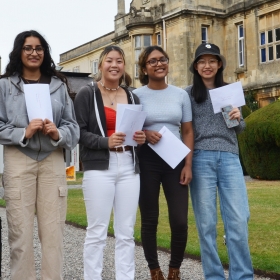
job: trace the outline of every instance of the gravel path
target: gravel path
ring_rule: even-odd
[[[83,261],[82,256],[83,252],[83,244],[85,236],[85,230],[68,225],[65,225],[65,232],[64,244],[65,252],[64,277],[65,280],[83,280]],[[0,215],[2,219],[2,279],[6,280],[10,279],[9,258],[9,251],[7,237],[7,232],[6,213],[5,208],[0,208]],[[182,280],[204,280],[201,264],[199,261],[188,259],[184,259],[181,269],[182,275]],[[103,280],[114,280],[114,238],[108,237],[106,249],[105,250],[104,259]],[[141,246],[136,246],[135,254],[136,264],[136,280],[149,280],[149,271],[146,264]],[[39,280],[40,266],[40,244],[38,240],[37,233],[36,221],[34,221],[35,227],[36,229],[34,235],[34,246],[35,256],[37,275]],[[159,257],[160,263],[164,272],[168,271],[169,253],[159,252]],[[256,277],[255,277],[256,280],[268,280],[271,278]]]

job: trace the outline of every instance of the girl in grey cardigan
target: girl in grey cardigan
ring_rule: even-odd
[[[32,30],[23,32],[17,35],[5,73],[0,80],[0,144],[4,145],[4,169],[3,180],[5,191],[6,208],[9,231],[9,235],[11,275],[11,280],[26,279],[36,279],[33,249],[33,235],[34,215],[35,211],[38,223],[38,231],[42,249],[41,278],[57,280],[63,279],[62,273],[63,263],[63,229],[66,216],[67,190],[63,149],[71,149],[76,146],[79,138],[79,128],[75,118],[72,102],[68,95],[66,78],[55,70],[55,65],[50,55],[48,42],[37,32]],[[47,119],[43,120],[38,118],[30,120],[28,118],[23,85],[38,83],[49,84],[50,94],[53,116],[53,121]]]

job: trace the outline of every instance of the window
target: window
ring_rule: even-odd
[[[244,31],[243,24],[241,25],[236,26],[238,27],[238,61],[239,67],[245,66],[244,65]]]
[[[280,59],[280,28],[274,28],[276,29],[272,29],[265,31],[260,32],[260,59],[261,63],[263,63],[276,60],[276,59]]]
[[[207,43],[208,41],[208,27],[201,27],[201,35],[202,43]]]
[[[98,60],[94,60],[93,62],[92,60],[92,74],[94,75],[98,73]]]
[[[134,37],[134,42],[135,42],[134,46],[135,58],[135,76],[137,79],[138,75],[138,59],[140,54],[145,47],[151,46],[151,36],[149,35],[138,35]]]
[[[75,66],[73,69],[73,72],[80,72],[80,67],[79,66]]]
[[[161,39],[161,35],[159,32],[157,35],[157,45],[160,46],[162,45]]]

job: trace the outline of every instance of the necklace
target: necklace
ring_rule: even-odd
[[[107,92],[105,92],[107,96],[110,101],[110,104],[111,106],[114,105],[114,102],[116,98],[117,94],[117,90],[116,89],[115,95],[113,99],[112,100]]]
[[[22,78],[26,83],[30,84],[31,81],[31,84],[38,83],[40,82],[41,75],[38,80],[27,80],[26,78],[22,77]]]
[[[120,86],[119,86],[116,88],[108,88],[103,84],[101,80],[100,79],[100,83],[102,86],[103,87],[107,90],[110,91],[117,91],[118,90]]]

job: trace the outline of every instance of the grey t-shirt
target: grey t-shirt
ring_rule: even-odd
[[[205,102],[200,103],[196,103],[194,99],[191,95],[191,90],[192,86],[188,86],[185,90],[187,91],[190,97],[191,102],[192,106],[193,117],[194,141],[194,149],[224,151],[239,154],[238,142],[237,138],[237,134],[244,130],[245,126],[245,123],[242,117],[238,126],[232,128],[228,128],[223,117],[221,113],[214,114],[214,112],[210,96],[208,91],[208,96]]]
[[[147,116],[144,125],[143,129],[147,130],[151,130],[158,131],[164,126],[165,126],[180,139],[180,135],[179,128],[181,123],[188,122],[192,121],[192,113],[190,100],[188,95],[185,90],[171,85],[168,85],[166,89],[160,90],[154,90],[150,89],[146,86],[136,89],[132,92],[139,96],[140,102],[143,106],[143,111],[147,112]]]

